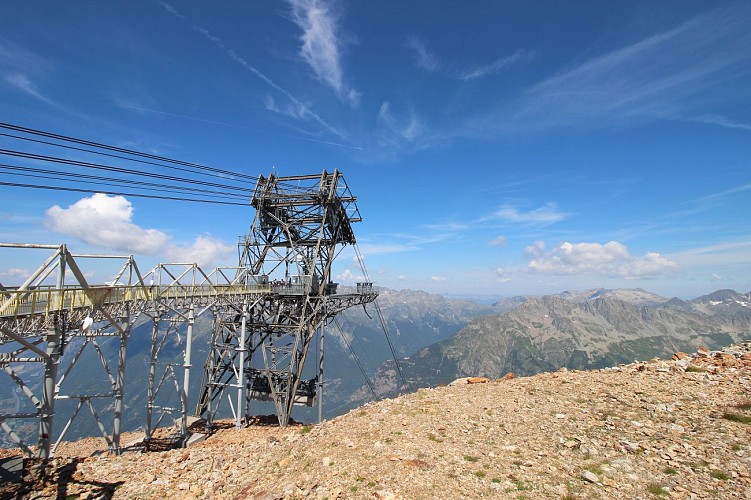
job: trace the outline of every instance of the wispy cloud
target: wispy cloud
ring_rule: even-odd
[[[383,101],[378,111],[373,137],[375,141],[375,147],[374,152],[379,156],[387,156],[402,153],[412,153],[436,146],[440,146],[447,136],[442,133],[434,131],[422,117],[410,106],[403,110],[394,109],[389,101]]]
[[[490,64],[478,67],[474,69],[463,72],[459,77],[464,81],[468,81],[499,73],[503,70],[517,63],[531,60],[537,56],[536,52],[525,49],[520,49],[510,55],[500,58]]]
[[[384,147],[389,151],[395,152],[402,151],[408,151],[412,152],[422,150],[431,146],[437,142],[438,137],[431,132],[423,120],[412,110],[402,113],[395,113],[389,101],[384,101],[380,106],[376,121],[375,138],[379,147]]]
[[[40,93],[33,82],[29,78],[27,75],[19,73],[11,73],[5,77],[5,81],[12,86],[21,91],[37,99],[53,106],[59,106],[56,102]]]
[[[362,148],[336,142],[319,139],[305,135],[295,135],[280,133],[265,129],[236,124],[177,113],[174,113],[146,108],[130,104],[126,101],[115,100],[116,105],[124,109],[129,109],[141,112],[155,114],[216,125],[240,129],[266,133],[298,140],[312,142],[350,149],[361,150]],[[267,109],[274,108],[274,103],[272,98],[270,106],[267,99]],[[277,112],[282,113],[280,110],[273,110]],[[307,134],[303,130],[302,134]]]
[[[694,266],[703,266],[722,267],[730,265],[751,263],[751,240],[745,241],[731,241],[700,247],[693,248],[669,254],[666,256],[685,267]]]
[[[60,108],[64,107],[39,89],[39,83],[47,80],[54,67],[51,62],[35,53],[15,44],[10,43],[4,40],[0,40],[0,73],[4,82],[19,91],[38,100],[55,107]]]
[[[424,234],[412,233],[398,233],[382,234],[375,236],[371,236],[371,241],[360,242],[359,247],[364,258],[376,255],[395,254],[399,253],[420,251],[426,246],[443,242],[450,239],[456,235],[459,229],[454,230],[443,227],[436,226],[437,230],[430,230]]]
[[[300,38],[302,42],[300,54],[305,62],[311,67],[318,78],[333,88],[339,97],[348,101],[355,107],[359,104],[360,94],[345,84],[341,62],[341,39],[338,33],[337,16],[331,7],[323,0],[289,0],[292,8],[292,19],[304,33]]]
[[[25,73],[37,75],[48,72],[52,66],[51,62],[35,53],[19,45],[0,39],[0,68],[7,70],[21,71],[22,69]]]
[[[733,121],[721,116],[715,115],[705,115],[689,119],[691,121],[708,124],[721,126],[722,127],[751,131],[751,124],[746,124]]]
[[[504,235],[500,235],[495,238],[489,242],[489,245],[495,247],[502,247],[506,245],[507,243],[507,239]]]
[[[691,202],[699,202],[716,201],[724,198],[731,195],[751,190],[751,183],[733,187],[720,192],[710,194],[697,199]]]
[[[364,257],[379,255],[399,253],[414,251],[419,249],[418,245],[406,243],[406,244],[393,243],[389,244],[370,244],[366,243],[360,245],[360,249]]]
[[[502,133],[574,126],[589,127],[605,124],[619,125],[638,120],[673,119],[690,115],[697,102],[696,97],[709,90],[715,92],[737,82],[737,76],[747,69],[751,56],[751,3],[737,3],[730,7],[723,7],[698,16],[675,28],[601,55],[558,73],[528,89],[516,102],[497,108],[480,125]]]
[[[424,126],[414,113],[410,113],[406,120],[398,120],[392,113],[389,101],[384,101],[379,110],[378,118],[381,123],[385,124],[388,129],[404,141],[413,142],[420,136]]]
[[[415,64],[420,68],[429,72],[435,72],[441,69],[441,63],[437,56],[428,49],[427,42],[421,38],[414,35],[407,37],[404,46],[414,51],[415,59]]]
[[[555,203],[549,203],[536,209],[529,211],[524,211],[515,206],[507,205],[502,206],[492,213],[481,218],[481,222],[485,222],[495,220],[512,223],[530,224],[537,225],[547,225],[562,221],[570,217],[569,213],[559,211]]]
[[[508,270],[500,267],[496,267],[494,271],[496,275],[498,282],[502,283],[506,283],[512,281],[512,277],[513,271]]]
[[[285,105],[279,106],[271,95],[268,93],[264,99],[264,104],[267,110],[268,110],[294,118],[304,118],[307,111],[309,109],[307,104],[301,103],[299,104],[289,100]]]
[[[249,71],[267,85],[288,99],[295,108],[299,109],[299,117],[313,120],[330,132],[341,138],[345,138],[344,134],[328,123],[308,106],[290,92],[278,84],[238,54],[231,48],[225,45],[223,41],[218,37],[212,34],[209,30],[191,23],[188,19],[168,3],[157,0],[155,0],[157,4],[163,7],[166,11],[185,22],[191,29],[201,34],[205,38],[221,50],[232,60]]]

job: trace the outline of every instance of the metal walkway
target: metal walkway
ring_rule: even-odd
[[[72,254],[66,246],[0,243],[0,252],[52,252],[20,286],[0,287],[0,368],[15,384],[16,409],[0,408],[0,427],[25,454],[47,460],[65,437],[82,410],[88,410],[111,451],[119,454],[125,404],[125,380],[128,342],[135,323],[151,322],[144,432],[147,441],[165,418],[176,417],[181,437],[187,438],[193,334],[196,319],[208,312],[212,318],[212,335],[207,359],[203,363],[203,382],[195,412],[210,424],[220,404],[228,403],[238,425],[250,419],[250,400],[259,399],[274,402],[280,425],[287,425],[293,405],[303,401],[310,406],[317,399],[320,408],[323,385],[323,334],[325,325],[343,310],[375,301],[377,292],[368,281],[350,224],[361,220],[355,201],[339,171],[319,175],[259,178],[251,204],[257,211],[248,236],[241,240],[239,266],[219,268],[206,272],[194,263],[159,264],[144,274],[132,256]],[[353,247],[365,278],[352,293],[337,293],[338,284],[332,281],[332,262],[346,244]],[[91,362],[80,362],[86,357],[99,361],[102,381],[108,388],[69,387],[73,372],[91,380]],[[88,283],[83,264],[93,261],[100,267],[114,263],[116,271],[106,285]],[[312,341],[318,340],[317,375],[313,380],[302,380],[302,372]],[[63,427],[56,415],[56,401],[75,401],[75,406]],[[28,433],[29,425],[38,424],[36,450],[15,431],[22,425]],[[159,359],[166,346],[179,349],[180,361]],[[103,348],[102,340],[115,341],[115,350]]]

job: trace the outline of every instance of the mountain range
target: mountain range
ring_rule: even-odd
[[[462,377],[475,376],[498,378],[510,373],[523,376],[562,368],[577,369],[599,368],[669,355],[680,350],[691,351],[702,345],[713,349],[751,338],[751,293],[741,294],[731,290],[720,290],[692,300],[669,299],[640,289],[596,289],[527,298],[507,312],[484,315],[473,320],[450,338],[425,347],[399,362],[406,384],[400,380],[393,361],[386,362],[377,371],[372,383],[381,397],[419,388],[445,384]],[[363,387],[352,396],[353,402],[367,399],[367,388]]]
[[[327,328],[325,355],[324,418],[332,418],[375,398],[363,377],[368,377],[378,398],[423,387],[445,384],[464,376],[500,377],[506,374],[529,375],[562,367],[581,369],[602,367],[655,357],[704,345],[714,349],[751,337],[751,295],[724,289],[690,301],[666,298],[638,289],[570,291],[541,297],[511,297],[489,305],[419,291],[382,289],[378,301],[393,348],[393,355],[374,308],[348,310]],[[124,430],[135,430],[143,424],[151,337],[148,322],[134,327],[128,347]],[[67,379],[63,388],[69,394],[93,384],[106,388],[109,382],[94,351],[87,353]],[[189,393],[193,405],[201,384],[201,370],[210,339],[211,317],[200,316],[194,329],[193,360],[194,372]],[[0,379],[0,408],[23,411],[24,397],[6,377]],[[93,418],[82,412],[66,438],[75,439],[96,433]],[[181,351],[175,342],[166,342],[160,361],[182,364]],[[317,408],[294,408],[293,417],[299,421],[316,421]],[[273,413],[272,406],[260,402],[252,409],[255,414]],[[400,382],[393,359],[398,359],[407,384]],[[70,410],[71,401],[61,401],[57,408],[61,415]],[[166,399],[161,404],[177,406],[177,393]],[[102,352],[112,356],[114,347],[102,342]],[[23,428],[29,438],[35,431],[34,424]],[[0,447],[10,445],[0,432]],[[70,345],[66,357],[75,352],[76,345]]]

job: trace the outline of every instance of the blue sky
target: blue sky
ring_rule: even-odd
[[[460,295],[510,296],[599,287],[641,287],[667,296],[692,297],[721,288],[751,291],[751,6],[748,2],[634,1],[612,2],[336,2],[321,0],[262,2],[27,2],[5,1],[0,19],[0,121],[41,129],[245,173],[292,175],[339,168],[356,196],[364,220],[355,230],[370,276],[378,285]],[[206,266],[234,263],[236,238],[248,230],[253,209],[0,187],[0,241],[67,243],[75,252],[134,253],[144,269],[160,261],[196,259]],[[9,285],[42,262],[45,253],[1,251],[0,282]],[[344,252],[334,269],[343,284],[361,274],[350,253]],[[92,270],[92,279],[105,280],[104,271]],[[19,181],[1,172],[4,182]]]

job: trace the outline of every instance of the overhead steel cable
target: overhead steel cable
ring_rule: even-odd
[[[397,372],[404,386],[408,385],[402,371],[394,344],[387,327],[385,319],[378,300],[376,299],[373,301],[379,321],[383,330],[393,358]],[[364,265],[364,259],[360,251],[358,244],[355,242],[353,245],[356,255],[356,257],[366,281],[370,282],[370,278]]]
[[[161,192],[176,195],[190,195],[195,193],[187,193],[176,191],[172,189],[156,188],[157,187],[145,188],[134,186],[130,186],[134,183],[123,180],[112,179],[109,182],[105,181],[95,181],[91,180],[86,182],[86,185],[98,185],[114,187],[131,187],[134,189],[157,192]],[[10,173],[7,175],[16,176],[20,176],[26,178],[39,178],[47,180],[54,180],[71,181],[64,176],[56,175],[45,175],[30,173],[23,174],[15,173]],[[224,197],[220,195],[218,199],[230,199],[237,200],[236,198]],[[88,190],[93,193],[102,192],[97,189]]]
[[[32,160],[43,161],[108,171],[155,178],[184,183],[200,185],[245,192],[252,193],[252,189],[217,183],[195,179],[188,179],[149,172],[141,171],[119,167],[62,158],[4,149],[0,149],[0,155],[18,157]]]
[[[148,186],[144,189],[154,188],[154,190],[170,192],[181,191],[186,193],[205,194],[220,197],[247,199],[248,194],[227,193],[198,188],[155,183],[126,179],[90,175],[71,172],[64,172],[0,163],[0,170],[10,171],[8,175],[25,175],[14,173],[14,171],[27,173],[24,174],[33,177],[48,179],[68,180],[74,182],[78,179],[86,179],[92,181],[102,181],[112,183],[112,185],[118,185],[122,184]],[[46,175],[34,175],[36,174],[48,174]]]
[[[69,187],[37,185],[18,183],[0,182],[0,186],[21,187],[26,188],[62,191],[90,193],[100,193],[112,195],[126,196],[177,201],[193,202],[240,206],[247,206],[247,203],[202,199],[185,198],[135,193],[107,191],[87,189],[82,189]]]
[[[401,366],[399,362],[394,344],[392,339],[388,331],[383,314],[378,301],[374,300],[373,302],[379,319],[387,340],[398,374],[404,387],[407,383],[402,371]]]
[[[62,144],[9,134],[4,133],[0,133],[0,136],[47,145],[93,154],[135,162],[191,173],[203,175],[210,175],[203,172],[188,169],[144,160],[137,158],[130,158],[125,156],[108,153]],[[234,180],[243,180],[236,177],[237,176],[248,177],[244,180],[255,180],[255,178],[242,174],[236,173],[234,174],[224,174]]]
[[[0,122],[0,128],[12,130],[33,135],[41,136],[54,139],[103,149],[145,158],[172,163],[220,174],[236,176],[250,180],[257,181],[258,177],[231,171],[219,169],[196,163],[182,161],[162,156],[127,149],[77,138],[34,129],[11,124]]]
[[[363,366],[353,348],[351,344],[347,338],[339,322],[338,318],[334,317],[334,321],[340,333],[340,336],[352,355],[372,394],[375,400],[379,400],[375,388],[367,375],[365,370]]]

